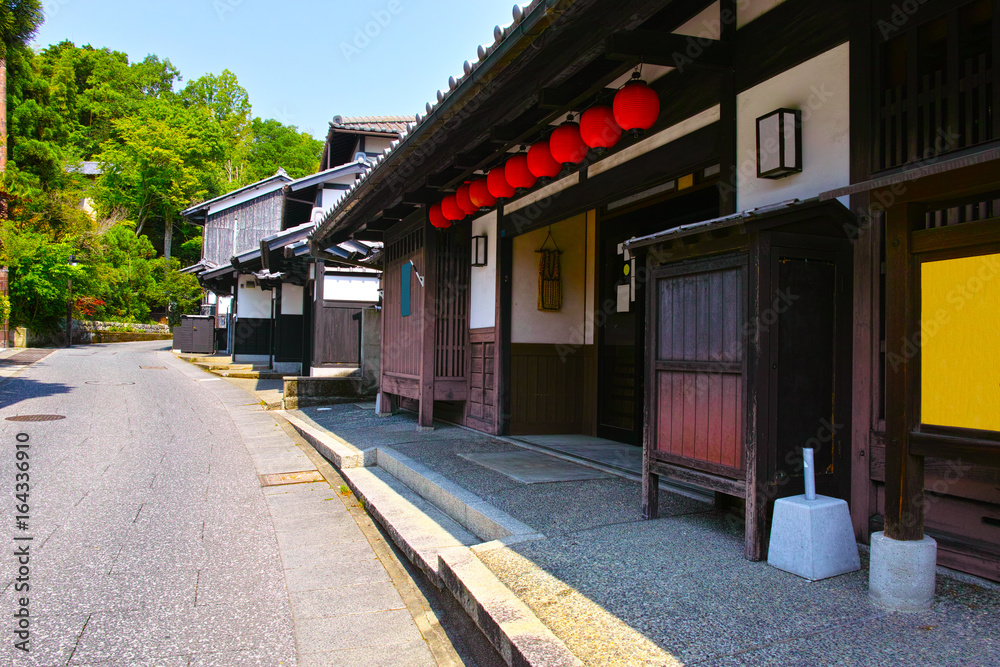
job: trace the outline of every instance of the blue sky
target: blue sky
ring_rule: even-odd
[[[512,0],[213,0],[44,0],[46,18],[33,43],[38,48],[64,40],[126,52],[133,62],[151,53],[170,59],[186,81],[230,68],[249,93],[255,115],[295,125],[323,140],[331,116],[423,114],[425,103],[446,86],[449,76],[460,76],[464,59],[475,60],[478,44],[492,44],[494,26],[511,23]]]

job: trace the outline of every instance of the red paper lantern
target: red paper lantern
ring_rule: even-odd
[[[502,165],[488,172],[487,179],[489,194],[498,199],[511,198],[515,193],[514,188],[506,181],[505,166]]]
[[[620,139],[623,130],[615,121],[613,109],[609,106],[601,105],[590,108],[583,112],[580,119],[580,128],[581,136],[585,144],[591,148],[602,150],[613,147]]]
[[[470,198],[473,204],[481,208],[489,208],[495,205],[497,200],[490,192],[487,180],[486,178],[481,178],[471,183],[470,188]]]
[[[459,187],[456,193],[456,201],[459,207],[465,214],[470,215],[477,212],[479,210],[479,206],[475,205],[470,198],[470,183],[466,183]]]
[[[527,155],[523,153],[518,153],[509,158],[505,165],[505,177],[509,185],[514,188],[530,188],[534,186],[537,180],[536,176],[529,170]]]
[[[562,165],[553,158],[550,149],[549,142],[545,140],[532,145],[527,152],[527,165],[529,170],[535,177],[542,178],[551,178],[556,176],[561,172]]]
[[[441,203],[441,209],[444,216],[447,220],[454,221],[462,220],[466,215],[459,207],[457,203],[456,197],[453,193],[449,195],[445,196]]]
[[[622,129],[636,135],[640,134],[654,125],[659,115],[660,103],[658,95],[644,81],[636,79],[628,82],[619,90],[614,99],[613,108],[615,120]]]
[[[442,208],[441,203],[435,203],[430,208],[428,212],[428,217],[431,224],[436,228],[446,229],[451,226],[451,221],[445,218],[442,212]]]
[[[562,124],[554,130],[549,139],[551,155],[557,162],[562,163],[576,164],[582,161],[586,156],[588,148],[581,136],[579,123],[571,122]]]

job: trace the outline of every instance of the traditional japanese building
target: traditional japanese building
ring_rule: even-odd
[[[882,530],[872,555],[873,573],[887,563],[906,566],[873,585],[873,596],[896,594],[904,576],[933,580],[934,549],[939,564],[1000,580],[1000,283],[1000,113],[994,66],[1000,59],[1000,3],[783,0],[666,1],[538,0],[514,11],[514,18],[413,122],[400,142],[359,179],[310,235],[313,251],[348,240],[384,242],[384,302],[380,411],[413,408],[424,428],[441,418],[490,433],[526,436],[574,434],[643,448],[644,496],[635,501],[655,517],[658,482],[669,479],[739,499],[745,509],[746,557],[765,558],[772,501],[802,491],[802,446],[816,448],[819,492],[847,500],[859,542]]]
[[[327,166],[318,173],[293,180],[281,169],[271,177],[194,206],[181,213],[188,220],[205,228],[202,260],[184,270],[196,274],[207,289],[206,307],[217,317],[216,349],[229,351],[236,363],[252,363],[277,372],[293,374],[320,374],[359,367],[361,349],[361,311],[378,303],[378,269],[364,262],[377,256],[375,244],[349,243],[327,249],[327,262],[302,253],[284,258],[284,249],[302,241],[317,219],[330,210],[376,155],[382,154],[399,135],[405,124],[399,117],[336,118],[332,121],[320,163]]]

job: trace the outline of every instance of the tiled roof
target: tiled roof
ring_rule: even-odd
[[[331,128],[364,132],[373,132],[403,134],[406,130],[408,123],[413,121],[414,116],[377,116],[345,117],[337,115],[330,122]]]

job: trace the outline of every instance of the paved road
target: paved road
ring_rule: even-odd
[[[408,603],[371,543],[334,488],[324,482],[263,487],[258,475],[317,469],[317,461],[309,459],[271,415],[241,389],[174,358],[159,342],[60,349],[9,379],[0,378],[0,517],[0,615],[0,665],[204,666],[279,665],[407,665],[460,664],[452,651],[425,640],[427,622]],[[16,434],[27,433],[30,470],[28,531],[15,528]],[[25,593],[14,590],[20,575],[13,551],[28,544],[30,654],[17,651],[14,616]],[[6,422],[11,415],[64,415],[55,421]]]

